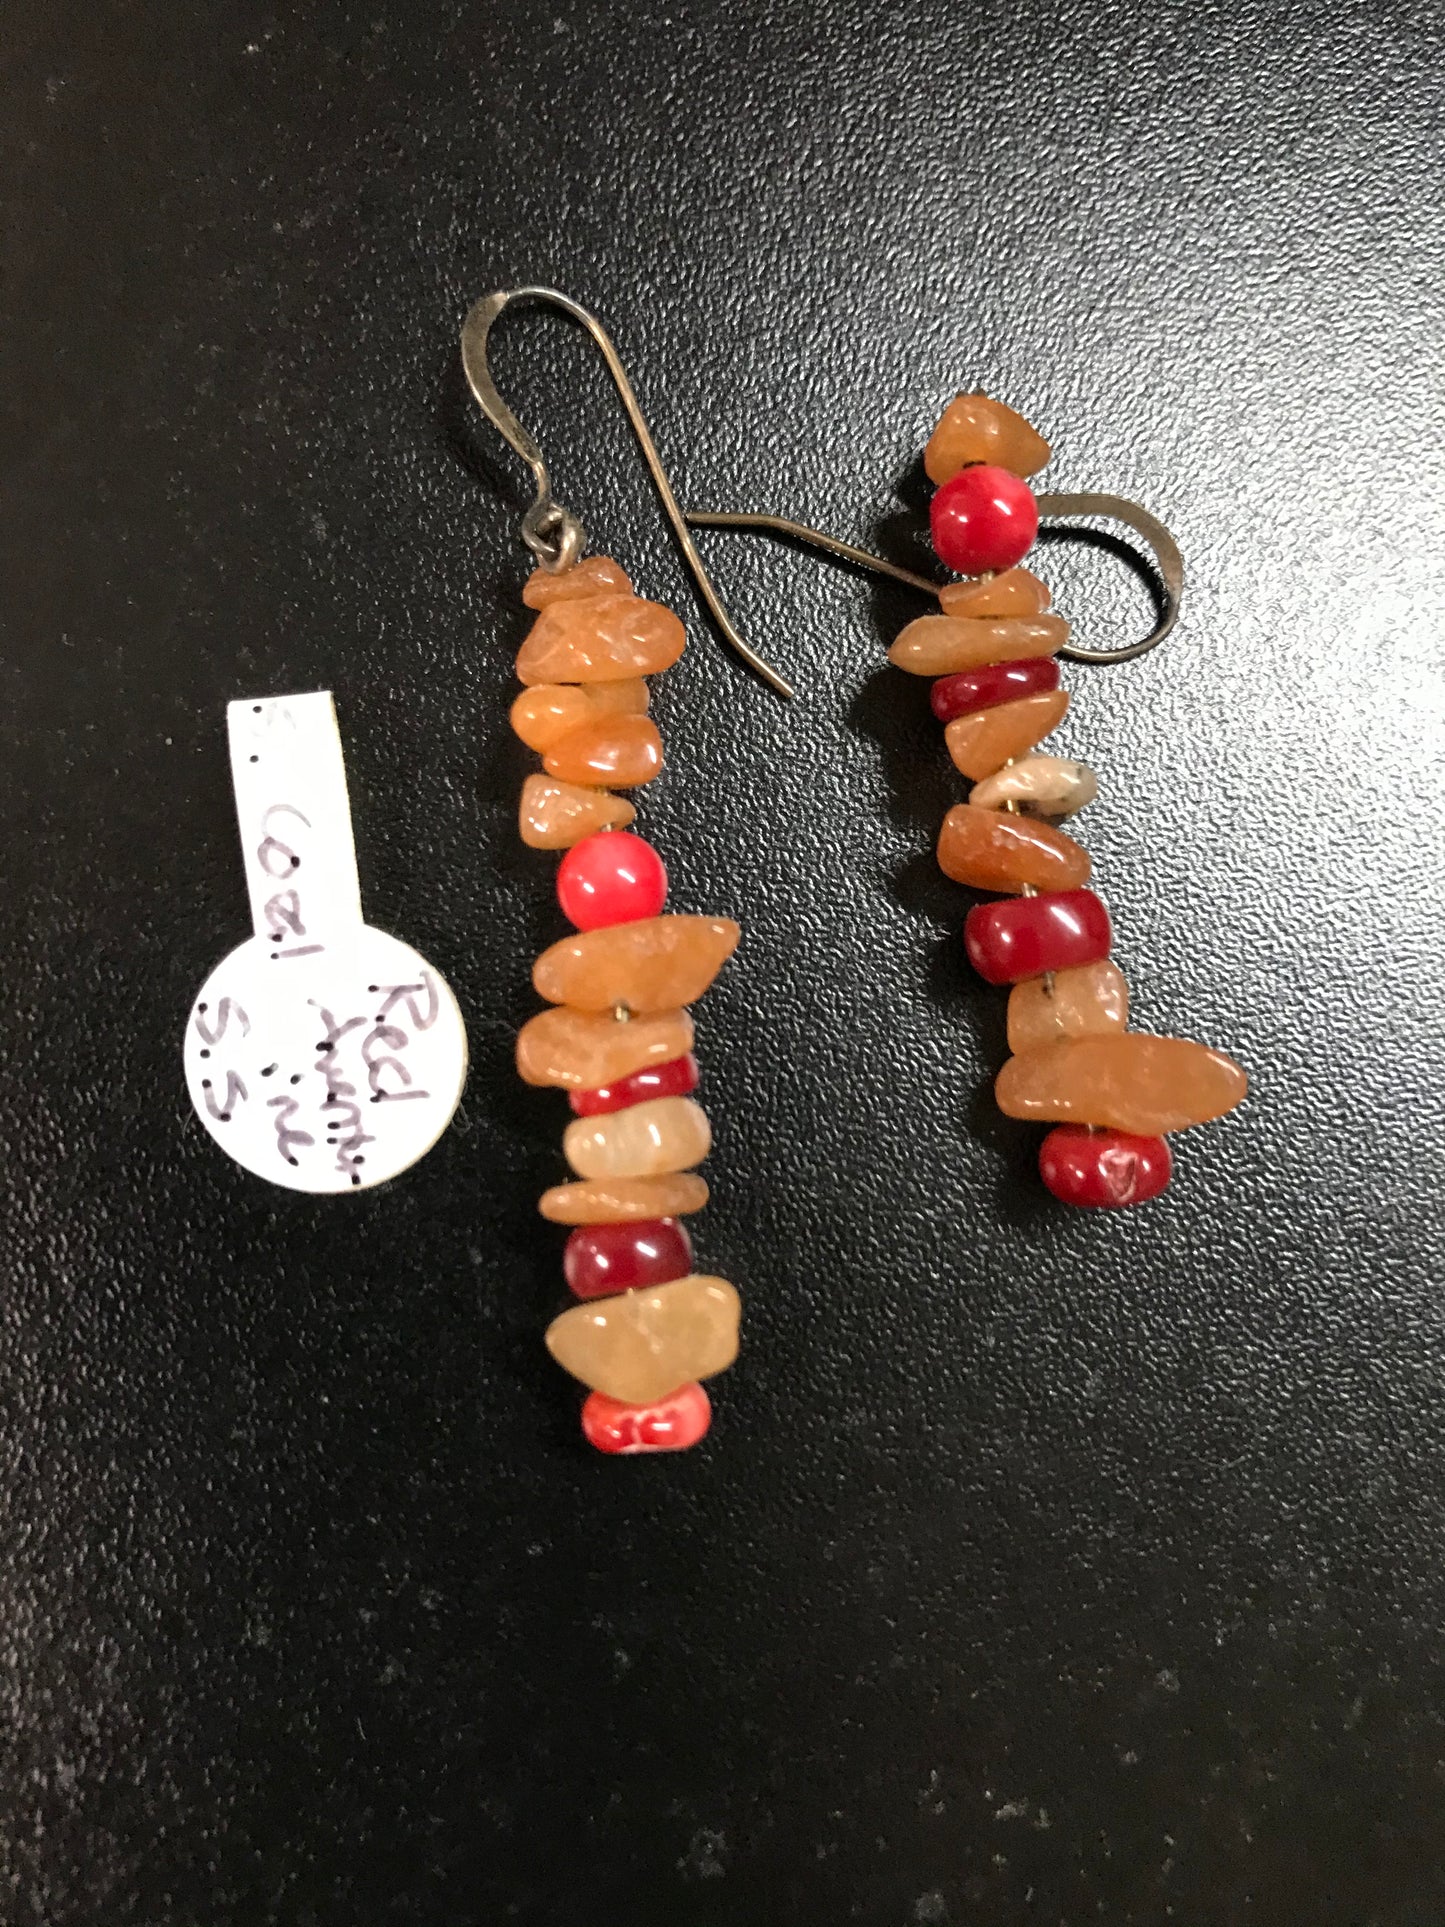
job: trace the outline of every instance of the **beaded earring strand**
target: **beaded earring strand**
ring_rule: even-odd
[[[694,1271],[691,1240],[682,1219],[706,1205],[709,1186],[694,1170],[711,1148],[709,1119],[692,1094],[700,1083],[690,1006],[705,993],[740,941],[740,926],[729,918],[664,913],[668,875],[656,850],[629,829],[636,807],[614,791],[644,786],[662,771],[662,738],[648,714],[648,677],[672,667],[685,647],[684,626],[672,611],[636,596],[627,574],[608,556],[582,557],[584,534],[575,516],[553,500],[541,450],[503,403],[492,380],[486,353],[490,327],[507,306],[525,300],[553,305],[585,328],[604,354],[667,512],[708,605],[731,645],[782,695],[792,692],[737,636],[702,567],[615,349],[597,320],[555,289],[524,288],[487,295],[472,308],[462,329],[462,367],[485,415],[531,467],[538,490],[521,532],[538,565],[521,592],[536,617],[515,662],[523,690],[511,709],[511,727],[544,763],[522,786],[521,839],[532,848],[564,851],[555,883],[560,908],[579,933],[556,942],[534,962],[533,985],[551,1007],[524,1023],[515,1047],[518,1072],[527,1084],[566,1089],[574,1116],[562,1142],[574,1179],[546,1190],[539,1205],[545,1219],[571,1228],[563,1256],[563,1276],[577,1303],[552,1321],[545,1340],[556,1362],[590,1389],[580,1415],[585,1438],[602,1452],[628,1455],[686,1449],[710,1428],[711,1404],[701,1381],[725,1370],[737,1355],[741,1302],[731,1282]]]
[[[1084,764],[1037,750],[1069,710],[1056,658],[1116,663],[1138,657],[1162,641],[1178,618],[1183,564],[1169,531],[1139,505],[1101,493],[1034,497],[1028,480],[1050,460],[1050,445],[1015,410],[978,393],[958,396],[941,418],[924,452],[924,470],[937,488],[929,509],[933,544],[940,561],[964,580],[941,585],[785,518],[698,511],[687,516],[692,525],[749,528],[794,538],[928,592],[942,609],[909,622],[887,652],[891,663],[911,674],[934,678],[930,699],[956,769],[973,784],[967,801],[948,810],[937,842],[938,863],[953,881],[1006,900],[974,906],[965,919],[964,941],[971,964],[990,984],[1009,986],[1008,1059],[994,1082],[997,1104],[1010,1117],[1055,1124],[1040,1146],[1040,1171],[1047,1188],[1064,1203],[1099,1208],[1143,1203],[1166,1189],[1173,1167],[1166,1135],[1217,1118],[1238,1105],[1249,1087],[1245,1071],[1224,1053],[1190,1041],[1128,1030],[1128,986],[1111,958],[1112,930],[1107,908],[1089,885],[1092,867],[1087,851],[1055,825],[1096,798],[1097,780]],[[1040,514],[1112,518],[1131,526],[1152,548],[1165,589],[1164,612],[1152,633],[1141,642],[1106,651],[1070,644],[1070,623],[1051,611],[1048,586],[1021,564],[1035,541]]]

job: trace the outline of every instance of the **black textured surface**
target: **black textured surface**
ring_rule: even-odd
[[[1438,842],[1441,460],[1438,28],[1426,6],[643,4],[178,6],[30,2],[12,10],[3,98],[8,275],[0,385],[5,419],[4,1296],[0,1335],[0,1917],[8,1927],[813,1923],[1415,1923],[1445,1919],[1442,1563],[1445,1559]],[[1104,777],[1086,826],[1142,1021],[1231,1048],[1256,1077],[1244,1112],[1182,1141],[1174,1189],[1142,1213],[1088,1222],[1051,1206],[1029,1171],[1033,1143],[978,1096],[1001,1055],[1003,998],[968,976],[955,935],[965,904],[928,857],[952,780],[921,687],[879,667],[910,600],[757,541],[707,540],[739,622],[803,689],[788,710],[736,670],[705,629],[595,357],[560,320],[508,320],[499,368],[597,542],[688,617],[695,643],[658,695],[672,766],[643,809],[685,907],[739,914],[747,939],[699,1026],[717,1145],[699,1251],[747,1293],[747,1344],[708,1448],[681,1461],[600,1462],[576,1443],[574,1392],[542,1353],[561,1239],[534,1218],[566,1108],[510,1076],[531,954],[558,931],[547,859],[519,849],[511,819],[525,759],[504,727],[521,576],[518,468],[463,406],[453,343],[471,297],[522,278],[561,284],[612,326],[685,498],[798,512],[849,536],[909,545],[919,444],[955,386],[983,385],[1022,406],[1056,442],[1047,484],[1128,493],[1172,523],[1192,569],[1185,622],[1163,652],[1122,670],[1076,671],[1067,743]],[[227,698],[330,685],[339,696],[369,911],[445,969],[468,1017],[475,1067],[462,1114],[434,1154],[385,1193],[308,1203],[230,1167],[187,1113],[177,1046],[194,985],[247,926],[222,741]],[[1096,638],[1145,620],[1144,598],[1116,561],[1070,546],[1043,565]]]

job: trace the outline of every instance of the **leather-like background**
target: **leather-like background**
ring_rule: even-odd
[[[1440,1209],[1439,625],[1442,612],[1440,45],[1425,5],[941,4],[371,0],[288,9],[29,1],[12,11],[3,116],[8,286],[4,332],[4,1292],[0,1323],[0,1916],[8,1927],[496,1927],[1200,1922],[1399,1927],[1444,1919],[1445,1234]],[[913,598],[760,541],[712,535],[705,546],[741,626],[801,687],[790,709],[746,677],[703,621],[597,357],[560,319],[507,319],[498,371],[595,539],[689,621],[693,645],[656,697],[672,760],[640,823],[667,854],[677,907],[738,914],[746,943],[699,1015],[716,1201],[697,1225],[700,1257],[746,1293],[746,1344],[707,1448],[679,1460],[604,1462],[578,1443],[575,1392],[542,1351],[562,1243],[532,1202],[559,1173],[560,1098],[519,1088],[509,1065],[534,951],[560,932],[548,859],[518,846],[512,812],[527,758],[505,728],[520,611],[522,470],[464,401],[454,341],[470,299],[521,279],[559,283],[612,327],[684,499],[775,509],[910,554],[922,521],[917,451],[953,389],[981,385],[1023,407],[1056,444],[1044,485],[1133,495],[1177,531],[1192,583],[1177,636],[1131,667],[1072,671],[1067,746],[1099,767],[1104,793],[1084,822],[1142,1024],[1217,1042],[1254,1074],[1244,1110],[1182,1140],[1168,1197],[1133,1215],[1068,1215],[1032,1175],[1036,1136],[992,1111],[1005,999],[966,970],[957,933],[967,901],[931,864],[937,818],[959,792],[918,684],[881,667]],[[178,1053],[188,998],[247,924],[223,740],[228,698],[321,686],[340,703],[368,910],[445,970],[466,1013],[475,1062],[461,1115],[432,1155],[384,1192],[315,1202],[268,1188],[224,1159],[188,1113]],[[1089,638],[1136,633],[1149,600],[1117,557],[1059,542],[1041,565]]]

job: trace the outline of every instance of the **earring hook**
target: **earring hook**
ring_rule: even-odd
[[[778,694],[791,699],[794,689],[743,641],[714,588],[664,469],[616,347],[598,319],[558,290],[541,285],[493,292],[478,300],[467,314],[461,332],[461,363],[472,393],[489,420],[533,472],[537,497],[523,520],[522,538],[542,568],[552,573],[564,572],[578,561],[586,538],[577,516],[553,498],[547,464],[539,446],[502,399],[493,380],[487,356],[488,338],[493,324],[510,305],[527,301],[553,306],[585,329],[601,352],[635,434],[665,512],[704,601],[728,644]]]
[[[1184,582],[1183,557],[1169,529],[1146,509],[1124,498],[1098,493],[1063,493],[1038,496],[1039,516],[1054,519],[1093,517],[1120,521],[1140,535],[1152,553],[1165,591],[1164,607],[1153,630],[1141,641],[1111,650],[1066,644],[1057,653],[1076,660],[1098,663],[1120,663],[1139,658],[1162,642],[1178,621]],[[686,517],[691,526],[748,529],[791,538],[936,597],[943,585],[855,546],[787,518],[747,513],[689,510]]]

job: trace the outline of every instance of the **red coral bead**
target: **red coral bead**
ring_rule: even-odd
[[[963,933],[970,962],[989,983],[1003,985],[1107,958],[1113,937],[1107,907],[1093,891],[1080,888],[978,905],[968,915]]]
[[[569,850],[558,867],[557,896],[564,914],[577,928],[585,930],[654,917],[661,911],[667,895],[667,873],[661,858],[647,841],[627,831],[602,831],[584,839]]]
[[[1049,1191],[1066,1204],[1094,1208],[1120,1208],[1147,1201],[1161,1194],[1170,1182],[1173,1161],[1167,1140],[1161,1136],[1143,1136],[1077,1125],[1061,1125],[1050,1131],[1040,1146],[1039,1163],[1042,1179]]]
[[[569,1092],[569,1102],[574,1113],[580,1116],[591,1116],[612,1112],[655,1098],[689,1095],[701,1081],[696,1056],[689,1054],[659,1065],[642,1069],[605,1086],[583,1091]]]
[[[1007,470],[991,464],[974,464],[959,471],[936,491],[930,509],[932,539],[936,553],[947,568],[965,577],[1003,571],[1017,564],[1033,544],[1038,530],[1038,504],[1028,484]]]
[[[933,712],[940,722],[946,723],[962,715],[1024,697],[1057,689],[1060,683],[1059,665],[1053,658],[1028,658],[943,677],[933,683],[929,698]]]
[[[690,1235],[676,1218],[590,1224],[573,1229],[564,1248],[563,1269],[568,1288],[580,1299],[614,1295],[630,1289],[658,1285],[690,1275],[693,1261]]]
[[[596,1391],[589,1394],[582,1407],[582,1427],[587,1440],[597,1449],[608,1454],[629,1455],[682,1450],[696,1444],[708,1431],[711,1420],[711,1406],[705,1389],[695,1381],[648,1405],[629,1404]]]

